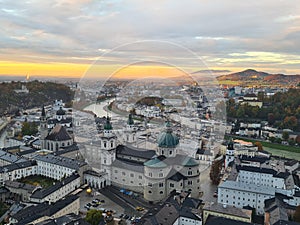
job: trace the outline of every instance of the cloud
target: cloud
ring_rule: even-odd
[[[147,0],[143,1],[137,0],[58,0],[54,1],[38,0],[16,1],[0,0],[2,7],[0,11],[0,59],[15,58],[19,60],[38,60],[39,56],[41,61],[54,60],[61,62],[92,63],[93,59],[114,48],[125,43],[143,40],[159,40],[170,41],[186,47],[192,50],[214,67],[227,62],[231,65],[251,67],[251,63],[269,63],[269,65],[280,63],[287,69],[293,64],[298,64],[298,58],[293,56],[299,54],[300,44],[300,7],[296,0],[282,1],[265,0],[252,2],[246,1],[224,0],[211,1],[207,0],[196,1],[164,0],[158,2]],[[136,48],[113,54],[107,61],[113,61],[119,58],[133,57],[142,58],[147,56],[148,52],[143,49]],[[169,56],[176,58],[178,62],[191,63],[190,57],[180,51],[169,53],[163,47],[156,52],[163,59]],[[252,52],[264,52],[271,55],[258,56],[248,55]]]

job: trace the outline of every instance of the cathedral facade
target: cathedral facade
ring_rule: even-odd
[[[140,193],[148,202],[157,202],[164,199],[173,191],[181,192],[182,191],[187,191],[191,193],[192,197],[198,197],[200,190],[200,177],[199,162],[195,159],[189,156],[181,154],[181,150],[178,148],[179,144],[179,139],[173,132],[171,123],[167,122],[165,128],[160,134],[157,139],[157,149],[145,149],[133,147],[132,144],[136,139],[138,135],[131,116],[130,114],[128,121],[123,133],[124,136],[121,142],[114,133],[112,125],[108,117],[103,130],[97,141],[85,145],[87,156],[93,159],[97,162],[101,165],[97,165],[101,172],[106,173],[107,179],[107,184],[116,186],[120,188]]]

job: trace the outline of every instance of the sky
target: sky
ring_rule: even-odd
[[[228,0],[125,0],[26,0],[22,1],[0,0],[0,75],[14,75],[80,77],[92,72],[97,75],[104,76],[125,67],[122,76],[142,76],[145,71],[149,71],[148,61],[152,61],[151,66],[160,75],[171,75],[173,69],[167,70],[162,69],[167,65],[171,68],[176,67],[188,72],[201,74],[211,70],[213,74],[235,72],[250,68],[271,73],[300,74],[300,7],[299,0],[268,0],[250,1]]]

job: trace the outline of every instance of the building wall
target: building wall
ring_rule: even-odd
[[[284,180],[283,178],[272,177],[274,176],[272,174],[260,173],[248,171],[240,170],[237,178],[239,182],[246,183],[251,183],[255,184],[259,186],[264,186],[273,187],[279,189],[285,189],[285,185]]]
[[[202,223],[201,219],[197,220],[191,219],[192,218],[180,217],[175,221],[176,222],[172,225],[202,225]]]
[[[111,181],[112,185],[122,188],[131,189],[129,190],[135,191],[141,193],[143,193],[143,188],[145,184],[145,180],[144,173],[140,173],[135,171],[123,169],[123,168],[116,167],[112,167],[111,176]]]
[[[46,201],[51,202],[55,202],[61,199],[78,188],[80,187],[80,177],[78,177],[78,178],[67,184],[58,189],[54,192],[46,196],[42,199],[30,198],[30,201],[37,203],[42,203]]]
[[[75,172],[75,170],[67,167],[55,164],[37,160],[38,167],[37,172],[38,175],[40,175],[52,178],[56,180],[59,180],[65,176],[68,176]]]
[[[237,215],[232,215],[224,213],[218,212],[207,210],[204,209],[203,212],[203,223],[205,224],[207,219],[210,215],[213,216],[226,218],[238,221],[246,222],[251,223],[252,221],[251,222],[251,217],[248,218],[236,216]]]
[[[259,214],[263,214],[264,212],[264,200],[274,197],[275,196],[270,193],[271,194],[260,194],[262,193],[251,192],[250,188],[249,191],[245,191],[236,189],[231,189],[219,187],[218,190],[218,203],[223,204],[234,206],[238,208],[243,208],[243,206],[248,206],[255,208],[257,213]]]

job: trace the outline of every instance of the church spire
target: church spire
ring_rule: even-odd
[[[133,120],[131,112],[128,117],[128,119],[127,124],[130,125],[134,125],[134,121]]]
[[[42,111],[41,116],[43,117],[47,116],[46,115],[45,109],[43,104],[42,109]]]
[[[107,115],[106,120],[106,121],[104,125],[104,130],[112,130],[113,129],[110,121],[110,119]]]

